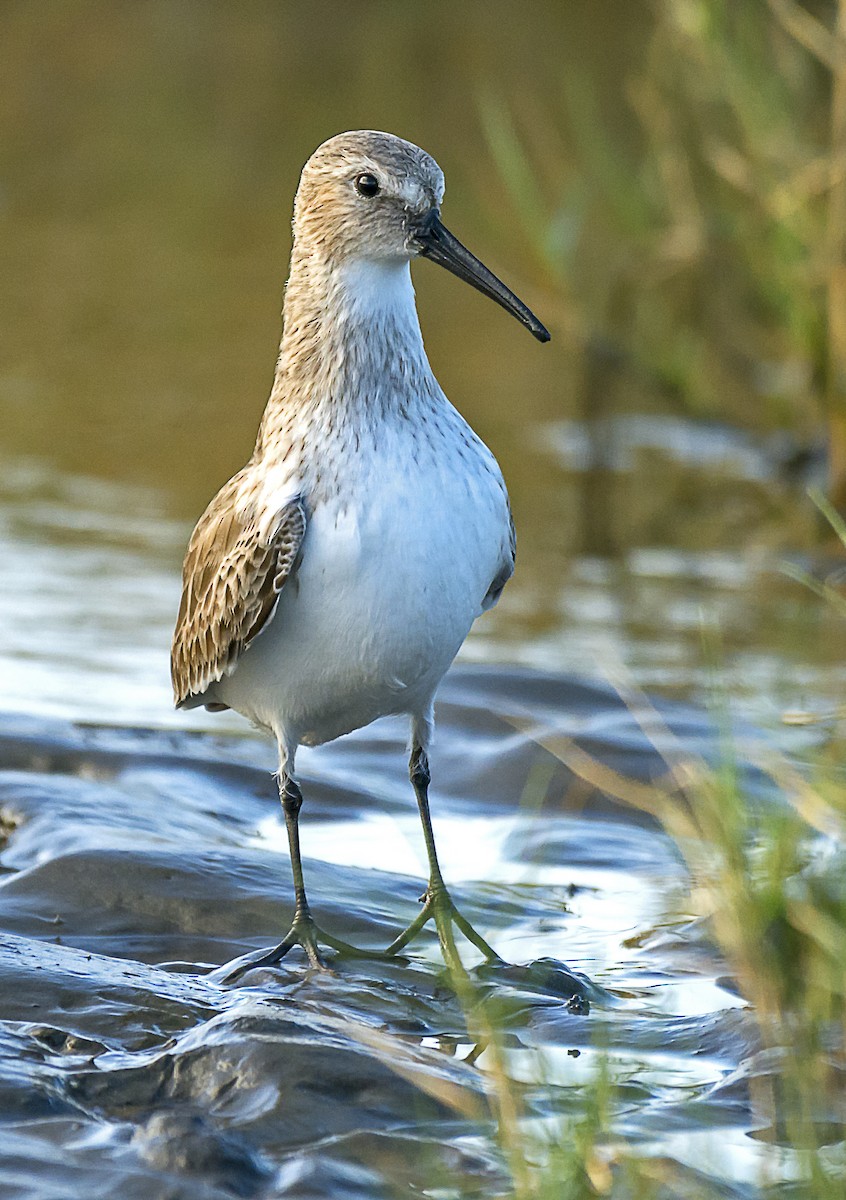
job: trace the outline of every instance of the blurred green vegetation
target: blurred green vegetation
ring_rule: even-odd
[[[824,435],[829,450],[829,494],[838,507],[846,506],[846,9],[838,0],[804,7],[795,0],[657,0],[649,6],[649,32],[642,54],[626,69],[623,92],[636,124],[625,131],[603,117],[603,83],[587,66],[563,73],[560,103],[538,98],[510,105],[494,87],[482,92],[484,129],[510,205],[571,344],[585,359],[584,413],[595,415],[616,405],[606,364],[693,416],[739,423],[750,429],[789,429],[797,451]]]
[[[600,1053],[592,1084],[582,1085],[578,1112],[536,1130],[526,1111],[520,1086],[508,1075],[505,1059],[508,1032],[492,1003],[472,994],[466,977],[452,977],[466,1008],[469,1029],[495,1050],[485,1062],[492,1086],[491,1109],[499,1130],[495,1140],[511,1173],[514,1200],[585,1200],[606,1195],[614,1200],[715,1200],[752,1195],[782,1200],[830,1200],[842,1194],[846,1137],[846,883],[846,779],[842,767],[846,743],[838,736],[805,768],[771,750],[735,745],[719,676],[715,674],[715,722],[725,730],[721,762],[716,768],[693,758],[682,744],[666,755],[669,788],[633,781],[592,759],[569,740],[546,734],[539,740],[589,786],[597,786],[656,821],[672,837],[689,871],[690,891],[681,909],[706,925],[736,991],[748,1002],[757,1030],[758,1048],[742,1063],[735,1086],[736,1098],[751,1109],[755,1139],[771,1148],[776,1169],[771,1174],[762,1156],[759,1177],[729,1186],[627,1137],[621,1128],[631,1100],[619,1095],[607,1059]],[[739,756],[752,757],[785,802],[775,806],[748,792],[736,763]],[[635,689],[626,697],[646,733],[666,735],[667,730],[646,696]],[[543,1063],[538,1055],[538,1081],[543,1081]]]

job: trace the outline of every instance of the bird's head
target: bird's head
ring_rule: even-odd
[[[352,131],[330,138],[315,151],[303,169],[294,207],[294,239],[299,251],[331,265],[354,261],[400,264],[418,256],[432,259],[497,302],[526,326],[539,341],[549,341],[549,333],[529,309],[445,228],[439,217],[444,191],[444,175],[433,158],[417,146],[391,134],[374,131]]]

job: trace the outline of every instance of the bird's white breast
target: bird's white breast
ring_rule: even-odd
[[[266,471],[265,507],[277,511],[300,490],[309,514],[298,575],[284,587],[273,617],[240,658],[233,672],[214,687],[219,699],[291,742],[321,743],[391,712],[423,712],[479,612],[489,587],[509,555],[510,523],[505,488],[495,459],[442,394],[425,359],[407,264],[357,263],[349,268],[339,321],[354,330],[357,320],[365,321],[370,338],[351,338],[335,379],[344,393],[327,390],[305,433],[306,448],[295,479],[284,469]]]
[[[363,455],[345,477],[345,490],[311,510],[298,575],[283,591],[273,618],[241,659],[232,676],[217,687],[222,700],[276,731],[283,725],[292,740],[318,743],[368,723],[379,715],[424,709],[482,607],[483,599],[508,550],[508,515],[505,494],[492,459],[480,442],[467,440],[463,461],[435,457],[436,446],[425,453],[395,430],[383,438],[378,459]]]

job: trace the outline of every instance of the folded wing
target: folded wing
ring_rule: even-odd
[[[204,697],[211,685],[232,671],[239,657],[272,618],[281,589],[292,579],[299,564],[307,522],[303,498],[295,497],[274,515],[237,501],[244,482],[237,475],[222,489],[198,523],[190,540],[183,567],[183,592],[172,645],[171,670],[176,707],[192,707],[205,702]]]

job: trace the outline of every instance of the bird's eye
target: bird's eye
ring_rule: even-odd
[[[355,185],[358,192],[364,197],[371,198],[378,194],[380,187],[379,183],[375,176],[369,173],[364,173],[357,176],[355,180]]]

